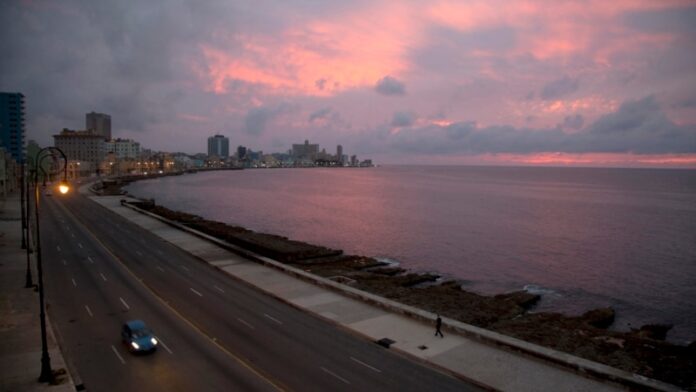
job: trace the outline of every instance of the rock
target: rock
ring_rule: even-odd
[[[517,292],[508,293],[494,296],[494,298],[514,303],[519,306],[527,310],[533,306],[540,300],[541,296],[537,294],[533,294],[525,291],[515,291]]]
[[[583,314],[580,318],[582,321],[592,326],[603,329],[607,328],[614,322],[615,316],[615,311],[611,308],[602,308],[591,310]]]
[[[637,330],[632,330],[638,337],[651,339],[656,340],[665,340],[668,331],[674,326],[670,324],[648,324],[644,325]]]

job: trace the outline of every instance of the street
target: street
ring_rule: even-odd
[[[424,366],[286,304],[224,274],[200,260],[80,195],[74,194],[67,197],[42,197],[42,243],[44,251],[45,282],[50,316],[63,341],[64,354],[77,371],[86,388],[92,390],[411,390],[473,390],[477,388],[450,376]],[[124,321],[139,318],[146,322],[162,342],[157,352],[151,355],[131,355],[120,340],[120,326]]]

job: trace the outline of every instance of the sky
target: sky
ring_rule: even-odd
[[[26,97],[27,137],[47,146],[62,128],[84,129],[85,113],[95,111],[112,115],[112,135],[136,140],[149,149],[191,153],[206,152],[206,138],[218,133],[229,137],[231,146],[244,145],[255,151],[284,152],[307,139],[333,153],[340,143],[345,153],[385,164],[491,164],[696,167],[696,1],[659,0],[511,1],[254,0],[139,1],[5,0],[0,3],[0,91],[22,92]]]

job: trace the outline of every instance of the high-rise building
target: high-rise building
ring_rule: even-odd
[[[237,158],[238,160],[242,160],[247,158],[247,148],[244,146],[241,145],[237,147]]]
[[[215,156],[226,159],[229,157],[229,139],[222,135],[217,134],[208,138],[208,156]]]
[[[319,144],[309,144],[308,140],[305,140],[304,144],[292,144],[292,154],[293,158],[297,161],[305,160],[308,161],[312,161],[316,160],[319,153]]]
[[[24,116],[25,112],[25,106],[24,95],[20,93],[10,93],[2,92],[0,95],[0,143],[11,155],[17,163],[24,161],[24,148],[25,126]]]
[[[63,129],[60,134],[53,136],[54,140],[54,145],[62,150],[69,161],[87,162],[91,165],[89,171],[94,172],[100,167],[100,163],[104,159],[105,151],[105,142],[103,136],[90,130],[79,131],[66,129]]]
[[[93,132],[95,134],[103,136],[103,140],[110,140],[112,136],[111,135],[111,117],[107,114],[91,112],[86,114],[86,129]]]
[[[340,163],[344,162],[343,161],[343,150],[342,145],[337,145],[336,154],[335,160]]]

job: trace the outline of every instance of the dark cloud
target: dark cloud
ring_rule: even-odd
[[[395,127],[407,127],[413,125],[417,117],[414,113],[410,112],[395,112],[391,121],[391,125]]]
[[[404,95],[406,94],[406,89],[404,84],[395,78],[389,76],[385,76],[376,83],[375,87],[375,91],[383,95],[391,96]]]
[[[581,129],[584,124],[584,118],[581,114],[577,114],[573,116],[566,116],[561,126],[563,128],[571,129],[576,130]]]
[[[373,147],[368,152],[397,151],[407,153],[432,154],[532,153],[547,152],[588,153],[626,153],[649,154],[674,153],[696,153],[696,127],[679,126],[665,116],[656,100],[652,96],[639,100],[625,102],[617,111],[601,117],[582,131],[570,133],[565,133],[560,127],[549,129],[517,128],[510,126],[495,126],[479,127],[473,122],[460,122],[445,126],[432,125],[421,128],[404,128],[397,133],[390,133],[386,128],[378,131],[373,137]],[[576,126],[583,122],[581,115],[567,117],[569,123]]]
[[[542,99],[547,100],[551,100],[561,98],[573,93],[578,90],[579,84],[578,80],[571,78],[565,75],[563,78],[552,81],[546,84],[542,89],[540,94]]]
[[[322,78],[315,81],[315,86],[320,90],[324,90],[327,80],[323,78]]]
[[[332,109],[330,107],[326,107],[317,110],[310,114],[309,118],[307,119],[311,122],[313,122],[317,120],[325,119],[332,113]]]
[[[253,108],[248,111],[245,117],[245,130],[247,134],[255,136],[261,135],[266,129],[268,122],[281,115],[296,110],[297,106],[287,103],[280,103],[280,104],[268,106],[262,106]]]
[[[690,6],[686,7],[678,7],[666,9],[648,10],[633,11],[623,14],[623,20],[626,26],[633,28],[642,32],[655,32],[660,33],[664,32],[679,33],[696,34],[696,6]]]

